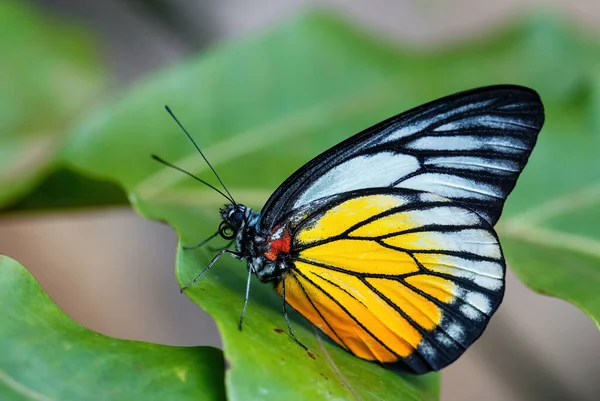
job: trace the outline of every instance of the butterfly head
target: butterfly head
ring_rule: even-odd
[[[219,235],[223,238],[229,240],[234,239],[242,228],[245,222],[249,209],[245,206],[240,204],[232,205],[230,204],[225,206],[225,208],[220,210],[222,221],[219,226]]]

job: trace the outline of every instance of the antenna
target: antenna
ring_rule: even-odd
[[[202,157],[210,168],[224,189],[227,194],[229,195],[228,199],[232,202],[235,207],[237,204],[219,176],[213,167],[209,162],[197,144],[192,137],[174,114],[168,105],[165,105],[165,108],[167,111],[179,126],[189,139]],[[195,178],[197,178],[189,173],[179,169],[181,171]],[[174,165],[170,167],[175,167]],[[211,188],[215,189],[214,187]]]
[[[156,155],[150,156],[155,160],[169,167],[179,171],[189,176],[211,188],[223,196],[229,201],[235,205],[236,204],[234,200],[212,185],[201,179],[189,172],[164,160]]]

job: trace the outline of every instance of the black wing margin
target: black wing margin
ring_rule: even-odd
[[[388,119],[349,138],[310,161],[285,180],[267,201],[262,211],[262,228],[271,228],[282,215],[317,199],[339,193],[367,188],[389,187],[406,188],[430,192],[453,200],[475,211],[492,225],[499,219],[506,198],[515,186],[517,179],[528,159],[544,121],[544,109],[539,95],[533,89],[512,85],[499,85],[473,89],[448,96],[420,106]]]

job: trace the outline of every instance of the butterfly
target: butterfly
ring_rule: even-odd
[[[482,333],[504,296],[506,263],[494,226],[500,216],[507,197],[528,160],[544,121],[544,109],[539,95],[532,89],[511,85],[498,85],[469,90],[438,99],[388,119],[349,138],[311,160],[286,179],[270,197],[260,212],[236,202],[190,135],[167,107],[169,111],[213,171],[224,191],[153,155],[156,160],[186,173],[222,194],[229,202],[220,212],[222,220],[217,231],[196,248],[219,236],[235,244],[235,250],[224,247],[184,290],[195,283],[226,253],[247,262],[248,278],[240,328],[248,301],[251,275],[255,275],[261,282],[272,283],[282,299],[282,309],[291,337],[304,348],[293,332],[285,305],[290,305],[338,345],[358,357],[392,368],[418,374],[439,370],[456,360]]]

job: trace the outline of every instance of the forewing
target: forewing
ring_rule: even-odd
[[[348,139],[313,159],[288,178],[271,196],[262,211],[262,227],[271,228],[281,215],[304,206],[315,200],[336,194],[368,188],[410,188],[434,193],[455,201],[475,211],[489,223],[494,225],[500,216],[505,199],[514,187],[516,180],[526,163],[544,121],[543,105],[536,91],[517,86],[504,85],[481,88],[455,94],[418,107],[382,122]]]
[[[472,211],[455,202],[433,194],[413,190],[390,189],[386,190],[366,190],[336,198],[309,213],[303,211],[303,218],[293,228],[292,257],[295,265],[278,286],[286,285],[286,301],[337,343],[361,358],[377,361],[419,373],[441,369],[461,355],[468,346],[479,337],[503,297],[505,264],[497,237],[489,223]]]

